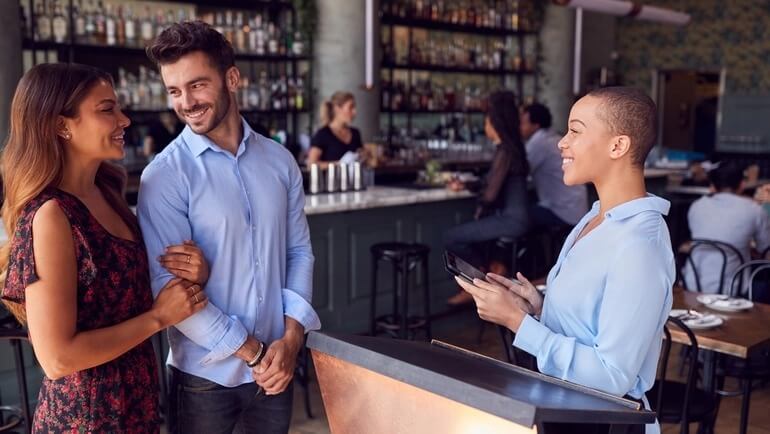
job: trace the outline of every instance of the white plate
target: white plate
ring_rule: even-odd
[[[749,300],[738,298],[726,298],[725,296],[717,295],[704,294],[699,296],[695,299],[711,309],[727,312],[737,312],[750,309],[754,306],[753,302]]]
[[[684,309],[672,309],[669,314],[669,316],[674,318],[678,318],[687,314],[688,314],[688,310]]]
[[[724,323],[723,319],[715,315],[708,314],[710,315],[703,315],[702,317],[683,321],[690,329],[696,330],[700,330],[714,328]]]

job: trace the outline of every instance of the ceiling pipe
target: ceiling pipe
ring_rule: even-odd
[[[691,18],[689,14],[664,8],[654,6],[644,5],[638,2],[618,0],[553,0],[553,4],[574,8],[581,8],[589,11],[602,13],[612,15],[629,17],[637,19],[680,26],[688,24]]]

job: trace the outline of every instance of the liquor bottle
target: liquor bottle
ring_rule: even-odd
[[[247,36],[248,52],[252,53],[256,53],[257,43],[257,35],[256,22],[252,17],[248,22],[249,31]]]
[[[278,54],[279,49],[278,44],[278,37],[275,25],[272,22],[268,24],[268,53],[272,55]]]
[[[152,17],[149,6],[145,6],[144,14],[141,20],[140,30],[142,42],[146,44],[152,40],[154,36],[154,31],[153,26]]]
[[[288,80],[286,97],[287,107],[288,111],[294,111],[296,108],[296,86],[293,78],[289,78]]]
[[[296,86],[295,105],[296,110],[300,111],[304,109],[304,82],[302,77],[298,77],[296,82]]]
[[[154,30],[156,36],[161,34],[164,29],[165,29],[166,25],[166,20],[165,16],[161,10],[157,10],[155,15]]]
[[[260,74],[259,87],[259,110],[269,110],[270,94],[270,90],[267,76],[267,72],[263,70]]]
[[[85,41],[86,37],[86,19],[84,11],[81,3],[77,2],[73,4],[74,27],[75,39],[77,42],[81,42]]]
[[[105,7],[104,17],[105,25],[105,38],[107,45],[115,45],[117,42],[117,28],[115,16],[113,14],[112,5],[108,3]]]
[[[94,6],[92,2],[88,0],[88,2],[83,4],[83,11],[85,22],[85,34],[84,41],[89,43],[94,41],[95,37],[96,27],[94,11]]]
[[[96,43],[100,44],[104,44],[106,41],[106,19],[104,6],[102,1],[99,1],[96,6],[94,13],[94,19],[95,27],[94,38]]]
[[[257,14],[254,18],[255,22],[255,26],[254,29],[256,44],[254,52],[258,55],[264,55],[266,51],[266,46],[267,40],[264,28],[264,24],[261,15]]]
[[[248,98],[250,109],[254,110],[259,109],[260,105],[260,90],[258,84],[254,81],[249,87]]]
[[[21,27],[21,31],[22,37],[26,39],[30,37],[29,31],[31,27],[29,24],[29,15],[26,9],[26,5],[20,2],[19,7],[19,16]]]
[[[225,13],[224,34],[225,38],[232,44],[235,44],[235,36],[233,19],[233,15],[231,10],[227,10]]]
[[[518,0],[513,0],[511,8],[510,21],[510,28],[515,31],[519,30],[520,26],[519,15],[519,4]]]
[[[126,23],[125,16],[125,6],[122,5],[117,8],[117,14],[115,18],[116,26],[116,41],[118,45],[122,46],[126,46],[126,42],[125,23]]]
[[[214,16],[214,22],[213,26],[216,31],[225,36],[225,32],[224,17],[222,12],[217,12]]]
[[[296,56],[301,56],[304,52],[304,42],[302,41],[302,37],[300,31],[295,31],[293,39],[291,49],[292,53]]]
[[[239,11],[236,15],[234,27],[235,39],[235,45],[236,51],[241,52],[246,51],[247,47],[247,37],[249,29],[247,25],[244,25],[243,13]]]
[[[49,41],[52,36],[52,23],[49,11],[43,1],[36,3],[35,10],[36,23],[35,28],[35,39],[39,41]]]
[[[136,22],[133,16],[132,10],[130,6],[126,6],[124,12],[125,10],[124,22],[125,20],[125,34],[126,44],[130,46],[135,46],[137,37]]]
[[[67,40],[69,32],[68,20],[65,16],[64,11],[64,7],[61,3],[57,1],[54,6],[54,14],[52,22],[52,28],[54,41],[58,43],[63,43]]]

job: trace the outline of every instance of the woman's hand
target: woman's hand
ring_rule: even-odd
[[[459,277],[454,277],[458,284],[466,291],[472,295],[476,304],[479,317],[483,319],[506,327],[516,333],[526,315],[534,313],[531,305],[523,298],[499,283],[493,282],[488,282],[475,278],[472,284]]]
[[[447,188],[453,192],[457,192],[461,191],[465,189],[465,184],[455,178],[454,178],[447,183]]]
[[[208,302],[207,296],[202,290],[199,284],[190,282],[179,278],[174,278],[169,281],[159,293],[155,301],[151,310],[154,314],[163,329],[178,323],[204,308]]]
[[[765,184],[760,186],[756,188],[754,199],[761,204],[770,203],[770,184]]]
[[[209,276],[209,267],[201,249],[192,241],[188,240],[181,245],[174,245],[167,247],[165,254],[159,257],[158,259],[162,266],[175,276],[198,284],[203,287],[207,283]]]
[[[525,300],[531,306],[532,310],[530,313],[537,316],[540,316],[542,312],[543,302],[543,296],[529,280],[524,277],[521,273],[517,273],[516,280],[512,280],[494,273],[487,273],[487,279],[504,287],[513,292]]]

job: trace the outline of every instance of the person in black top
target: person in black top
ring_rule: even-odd
[[[331,98],[322,103],[320,111],[320,118],[324,126],[318,130],[312,138],[310,150],[307,159],[307,165],[319,163],[324,167],[328,162],[339,161],[348,151],[356,152],[363,147],[360,132],[349,125],[356,116],[356,106],[353,93],[338,91],[333,94]]]
[[[523,142],[520,135],[519,114],[515,94],[509,91],[498,91],[489,96],[489,107],[485,120],[485,133],[490,140],[497,145],[490,170],[487,174],[483,188],[480,192],[478,205],[473,221],[461,224],[450,229],[445,235],[445,245],[448,250],[477,266],[483,266],[481,252],[477,250],[478,244],[505,236],[514,238],[522,235],[529,229],[530,221],[528,213],[527,176],[529,169]],[[462,291],[448,300],[449,304],[455,305],[473,301],[467,292]],[[450,189],[457,190],[466,187],[455,181],[449,184]]]

